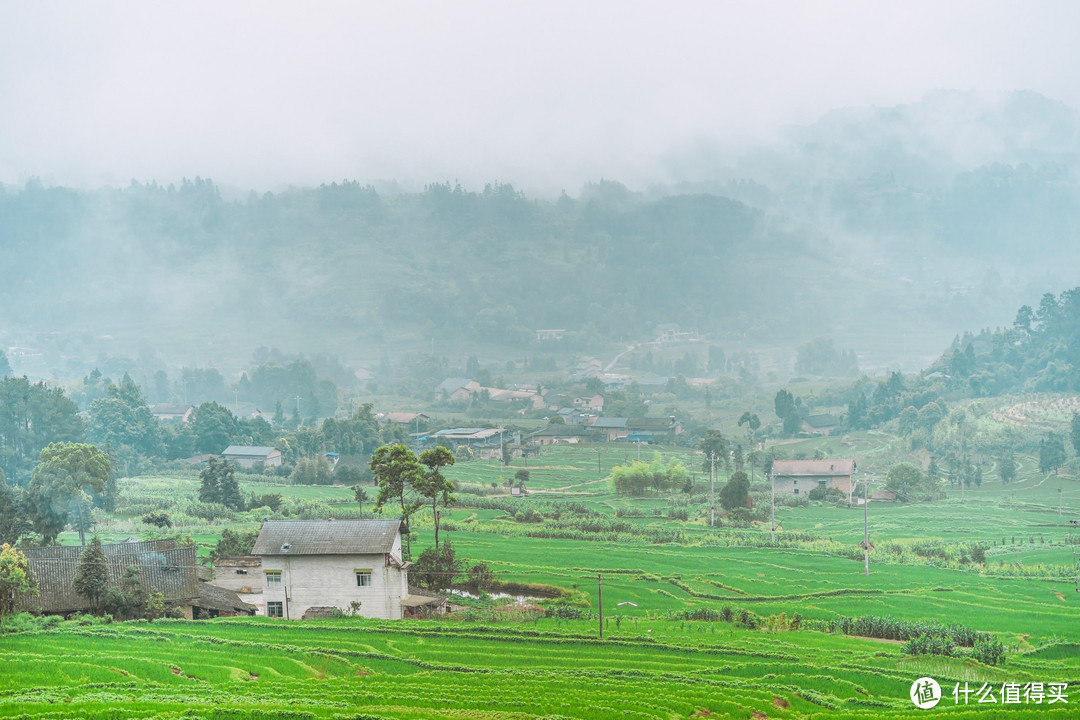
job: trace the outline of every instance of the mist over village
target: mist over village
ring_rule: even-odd
[[[435,4],[193,2],[179,7],[105,0],[96,3],[0,4],[0,652],[0,717],[197,719],[728,718],[1074,717],[1080,660],[1080,95],[1073,76],[1080,7],[1059,0],[889,4],[851,2]]]

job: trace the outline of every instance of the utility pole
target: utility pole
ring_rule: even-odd
[[[598,477],[602,477],[601,458],[601,448],[597,448],[596,450],[598,457]]]
[[[603,624],[602,601],[602,576],[598,573],[597,577],[598,585],[598,599],[599,621],[599,639],[603,640]]]
[[[1063,490],[1060,486],[1058,489],[1059,497],[1059,506],[1058,511],[1059,519],[1062,515],[1062,498]]]
[[[865,473],[864,474],[864,549],[864,575],[869,576],[869,550],[868,527],[868,484]]]
[[[296,409],[297,415],[299,418],[300,412],[300,404],[301,396],[298,395],[297,394],[295,398],[296,402]]]
[[[710,460],[710,527],[715,527],[715,464],[716,456],[714,452],[710,452],[709,458]]]
[[[768,476],[770,484],[770,508],[771,530],[771,543],[775,545],[775,532],[776,528],[775,517],[774,486],[773,474],[769,473]]]

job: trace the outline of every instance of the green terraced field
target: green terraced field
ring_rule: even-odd
[[[945,690],[939,710],[954,718],[1075,716],[1075,699],[1068,705],[1012,705],[987,713],[985,706],[956,707],[951,694],[954,683],[1067,682],[1080,672],[1075,646],[1057,645],[1031,654],[1014,656],[1006,667],[991,668],[969,660],[907,657],[893,644],[808,631],[769,632],[741,630],[724,623],[642,621],[597,641],[592,624],[582,622],[482,625],[449,621],[381,622],[350,619],[296,623],[251,618],[203,622],[167,621],[61,628],[3,636],[4,673],[0,675],[0,716],[14,718],[364,718],[450,718],[663,718],[894,718],[920,714],[907,697],[913,679],[926,675],[937,678]]]

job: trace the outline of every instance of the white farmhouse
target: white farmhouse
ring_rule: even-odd
[[[400,520],[269,521],[264,523],[251,554],[260,557],[266,616],[296,619],[326,615],[334,608],[372,618],[399,619],[403,617],[403,608],[415,603],[416,599],[409,597],[407,571],[411,563],[401,561]]]

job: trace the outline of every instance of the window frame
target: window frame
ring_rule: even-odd
[[[282,601],[268,601],[266,604],[266,616],[272,618],[284,618],[284,605]]]
[[[270,588],[279,588],[283,586],[282,570],[264,570],[265,580],[265,587]]]
[[[373,587],[373,574],[372,569],[366,568],[360,568],[358,569],[354,569],[354,575],[356,579],[356,587]],[[366,577],[366,583],[361,581]]]

